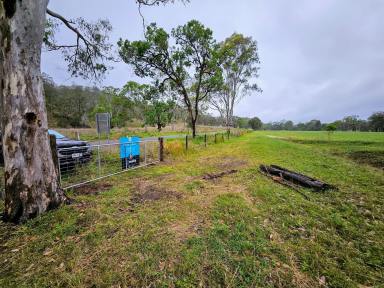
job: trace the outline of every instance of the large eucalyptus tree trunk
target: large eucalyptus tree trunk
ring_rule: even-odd
[[[58,206],[66,199],[59,185],[58,176],[52,157],[47,129],[47,120],[42,80],[40,68],[42,44],[48,0],[0,0],[0,41],[1,79],[0,92],[2,103],[3,150],[5,163],[5,207],[4,216],[7,221],[22,222]]]

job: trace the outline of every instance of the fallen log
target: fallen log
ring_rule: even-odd
[[[262,173],[270,177],[276,182],[283,185],[287,186],[303,196],[306,200],[310,201],[310,199],[306,194],[301,191],[300,190],[300,186],[296,185],[289,181],[277,176],[273,176],[268,174]]]
[[[269,176],[273,176],[278,177],[286,181],[288,181],[294,185],[298,185],[303,187],[310,188],[316,191],[324,191],[330,189],[335,189],[335,186],[329,184],[303,174],[298,173],[275,165],[268,166],[266,165],[260,165],[260,171]]]

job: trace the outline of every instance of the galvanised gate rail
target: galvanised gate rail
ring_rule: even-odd
[[[182,141],[185,151],[193,149],[198,149],[213,144],[224,142],[232,136],[241,136],[237,131],[230,134],[226,132],[220,133],[210,133],[197,135],[195,139],[188,135],[177,135],[165,136],[158,138],[148,138],[141,140],[133,141],[128,141],[125,143],[117,142],[106,144],[88,144],[88,146],[58,149],[58,153],[60,177],[61,186],[65,189],[75,188],[98,180],[123,173],[130,170],[139,168],[154,164],[163,160],[164,156],[164,141]],[[62,157],[67,154],[69,157]],[[126,157],[121,157],[124,153]]]
[[[73,188],[108,177],[120,174],[130,170],[154,164],[160,161],[161,145],[163,140],[155,139],[123,143],[95,144],[77,147],[59,148],[57,152],[60,180],[62,188],[67,189]]]

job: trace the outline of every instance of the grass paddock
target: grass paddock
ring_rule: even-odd
[[[0,223],[0,287],[270,287],[367,287],[384,285],[384,175],[382,163],[384,148],[384,133],[359,133],[337,132],[328,137],[327,132],[289,132],[262,131],[247,134],[203,149],[196,149],[167,158],[163,164],[126,173],[99,183],[91,189],[75,190],[70,193],[75,203],[47,213],[20,226]],[[258,172],[259,164],[276,164],[320,179],[337,186],[339,190],[317,193],[302,188],[309,200],[293,190],[275,183]],[[213,180],[204,180],[203,176],[209,173],[218,173],[235,168],[238,172]],[[181,144],[170,142],[166,148],[170,150],[181,150]]]

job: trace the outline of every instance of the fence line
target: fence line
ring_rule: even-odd
[[[74,188],[109,177],[121,174],[128,171],[159,163],[164,160],[165,142],[173,142],[185,138],[185,151],[196,150],[197,148],[206,147],[210,145],[224,142],[232,136],[239,136],[244,135],[245,131],[235,130],[230,132],[200,134],[193,138],[189,135],[179,135],[145,139],[135,142],[130,142],[129,144],[113,143],[93,145],[89,145],[93,153],[92,160],[88,161],[76,163],[74,169],[70,168],[69,174],[67,167],[61,163],[59,168],[60,170],[60,179],[63,189],[69,189]],[[136,159],[131,159],[135,165],[130,165],[128,157],[123,161],[120,154],[122,149],[131,151],[135,144],[140,152]],[[63,150],[58,149],[58,154],[62,154]],[[125,154],[131,155],[130,152]],[[73,148],[67,148],[70,150]]]
[[[55,145],[53,153],[56,158],[55,162],[58,167],[60,184],[64,190],[75,188],[93,182],[140,168],[156,164],[164,160],[164,155],[167,151],[166,144],[175,141],[186,141],[181,146],[181,150],[190,151],[209,146],[210,145],[224,142],[232,136],[240,136],[248,132],[241,130],[233,130],[229,133],[225,132],[219,133],[210,133],[200,134],[193,138],[189,135],[180,135],[166,136],[158,138],[149,138],[124,144],[118,143],[94,144],[85,144],[84,146],[60,148]],[[0,166],[0,199],[4,199],[4,169]],[[139,151],[138,155],[130,158],[122,158],[121,152],[125,150],[126,155],[132,155],[132,153],[126,153],[131,151],[135,144]]]

